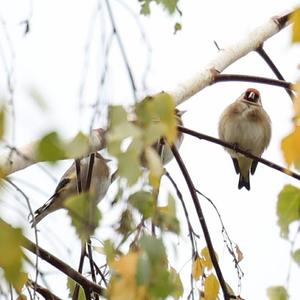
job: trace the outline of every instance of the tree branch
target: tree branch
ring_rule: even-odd
[[[291,93],[292,88],[293,90],[293,85],[291,82],[287,82],[283,80],[278,80],[270,78],[255,76],[246,75],[234,74],[218,74],[213,81],[212,84],[220,82],[230,81],[247,82],[251,82],[265,84],[269,85],[282,87],[284,88]]]
[[[263,45],[259,45],[261,46],[256,49],[256,52],[260,55],[270,68],[278,79],[281,80],[285,81],[284,77],[282,75],[279,70],[273,62],[272,60],[266,52],[263,47]],[[293,100],[294,96],[294,93],[288,88],[286,88],[286,91],[291,99]]]
[[[197,195],[195,187],[189,174],[184,163],[181,158],[175,146],[173,144],[171,147],[174,156],[183,175],[188,186],[198,217],[205,239],[212,263],[216,272],[220,285],[224,295],[224,300],[229,300],[230,296],[227,290],[227,286],[220,268],[213,246],[210,236],[209,232]]]
[[[63,300],[57,296],[49,290],[43,287],[37,283],[29,279],[27,281],[27,285],[33,289],[43,297],[44,299],[49,300]]]
[[[50,253],[39,246],[38,246],[25,237],[23,237],[22,246],[34,254],[38,254],[40,258],[41,258],[65,274],[83,287],[84,290],[86,290],[97,293],[102,296],[105,294],[105,290],[102,287],[95,283],[90,281],[83,276],[75,270],[61,260],[54,256]]]
[[[203,139],[208,141],[236,151],[244,155],[269,167],[279,171],[298,180],[300,180],[300,175],[290,170],[265,159],[256,156],[249,152],[242,149],[241,149],[235,145],[233,145],[219,139],[203,134],[192,130],[181,126],[178,126],[178,130],[182,132],[193,136],[197,138],[202,140]]]
[[[43,161],[39,157],[37,150],[40,141],[36,141],[18,148],[10,148],[7,152],[0,155],[0,165],[1,177],[9,175],[17,171],[21,170],[38,162]],[[105,131],[101,128],[93,129],[89,137],[89,146],[87,151],[86,156],[93,152],[98,151],[104,148],[106,143],[105,140]],[[75,158],[73,157],[63,157],[61,159]]]
[[[277,33],[283,28],[289,24],[289,17],[292,11],[286,13],[282,13],[281,15],[272,17],[264,24],[256,28],[245,37],[245,38],[218,52],[215,58],[205,67],[201,70],[192,78],[180,84],[174,89],[166,92],[172,95],[173,98],[177,105],[185,101],[212,83],[215,79],[217,73],[220,73],[236,61],[249,53],[255,50],[268,39]]]

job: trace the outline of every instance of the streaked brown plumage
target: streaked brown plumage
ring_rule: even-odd
[[[34,212],[35,218],[32,222],[32,227],[38,223],[45,217],[49,214],[61,208],[64,208],[64,201],[68,198],[77,194],[77,182],[76,167],[74,162],[71,166],[64,174],[61,178],[56,188],[54,193],[45,204],[38,209]],[[103,199],[111,183],[111,179],[109,167],[107,165],[107,160],[98,153],[96,153],[95,156],[91,181],[89,192],[97,199],[97,203]],[[89,167],[90,156],[80,159],[80,174],[82,185],[85,186]]]
[[[219,125],[219,135],[220,139],[232,144],[236,145],[242,149],[260,157],[269,144],[271,136],[271,122],[269,116],[263,108],[261,102],[260,93],[255,89],[249,88],[233,103],[226,108],[220,118]],[[231,149],[225,148],[226,151],[231,155],[234,165],[236,173],[240,175],[238,187],[240,189],[243,187],[250,191],[249,170],[253,176],[256,169],[257,163],[251,159],[244,156]]]

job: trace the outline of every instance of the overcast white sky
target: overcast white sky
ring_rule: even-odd
[[[47,131],[58,129],[66,136],[72,136],[80,129],[87,131],[90,125],[91,111],[88,105],[95,102],[99,80],[99,70],[103,71],[105,48],[109,39],[111,28],[104,8],[95,16],[96,1],[70,0],[19,1],[13,0],[1,0],[0,5],[0,17],[5,26],[0,24],[0,78],[1,94],[7,95],[6,84],[6,68],[12,68],[16,114],[16,144],[21,145],[38,138]],[[247,1],[229,0],[182,0],[179,5],[184,15],[171,17],[153,4],[152,16],[138,18],[150,46],[145,45],[136,20],[123,4],[130,4],[134,12],[139,12],[138,1],[125,1],[111,1],[117,24],[137,83],[139,95],[168,89],[192,76],[218,52],[212,41],[216,40],[221,48],[244,37],[252,29],[274,15],[295,5],[298,1],[258,0]],[[232,240],[238,244],[244,255],[241,265],[245,275],[242,281],[242,297],[246,299],[267,299],[266,290],[271,285],[285,285],[289,263],[289,244],[279,237],[279,229],[276,223],[276,207],[277,195],[284,185],[289,183],[299,185],[296,180],[262,165],[258,166],[255,176],[251,178],[251,192],[237,189],[238,178],[234,172],[231,160],[227,153],[219,146],[187,137],[179,150],[197,187],[213,201],[218,208]],[[263,104],[272,121],[273,136],[269,147],[262,157],[279,164],[284,165],[279,141],[291,130],[292,104],[286,93],[279,88],[255,84],[228,82],[208,87],[179,107],[188,111],[184,117],[185,127],[217,137],[217,126],[219,117],[224,108],[250,86],[261,90]],[[64,212],[58,212],[43,221],[40,226],[40,244],[76,267],[79,253],[70,249],[80,247]],[[102,102],[132,104],[132,92],[117,43],[114,39],[108,67],[107,85],[101,89]],[[289,27],[265,43],[265,48],[288,81],[296,81],[299,77],[299,47],[291,45]],[[212,237],[218,253],[224,276],[233,288],[238,288],[233,264],[224,246],[218,219],[211,206],[201,199]],[[13,176],[32,183],[44,190],[43,194],[21,185],[29,195],[34,209],[43,204],[52,193],[56,183],[47,176],[37,167],[31,167]],[[227,69],[225,73],[236,73],[274,77],[258,54],[252,53]],[[170,239],[178,250],[177,257],[171,250],[173,263],[184,279],[190,270],[188,256],[190,252],[184,225],[181,240]],[[1,217],[4,211],[7,220],[26,227],[28,236],[34,236],[25,219],[20,218],[17,211],[24,209],[22,202],[13,199],[1,201]],[[185,196],[189,209],[193,210],[190,197],[174,161],[166,167],[178,183]],[[291,299],[299,299],[299,268],[292,266],[290,289]],[[64,276],[55,281],[55,292],[65,300],[66,292]],[[44,110],[29,95],[32,90],[40,92],[48,109]],[[60,162],[57,167],[51,167],[50,171],[58,179],[69,162]],[[32,13],[30,32],[25,37],[20,22],[27,18]],[[85,107],[78,111],[80,86],[86,77],[86,84],[82,98]],[[85,77],[86,47],[91,39],[88,72]],[[151,63],[146,82],[147,91],[143,89],[143,75],[149,61],[150,54]],[[172,34],[175,21],[180,21],[184,29],[176,35]],[[110,231],[100,230],[97,236],[100,240],[109,235]],[[14,56],[10,52],[5,30],[8,34],[13,48]],[[191,212],[195,228],[201,233],[197,220]],[[110,208],[104,200],[100,205],[104,212]],[[180,206],[178,206],[180,221],[185,222]],[[69,254],[61,244],[63,240],[68,245]],[[112,216],[107,211],[104,216],[111,221]],[[163,190],[172,188],[164,181]],[[54,277],[58,274],[50,268]],[[202,236],[199,245],[204,245]],[[43,263],[43,269],[49,268]]]

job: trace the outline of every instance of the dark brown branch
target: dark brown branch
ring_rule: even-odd
[[[80,159],[75,159],[76,176],[77,178],[77,190],[78,194],[82,192],[82,187],[81,176],[81,172]]]
[[[44,298],[44,299],[49,300],[63,300],[57,296],[49,290],[43,287],[37,283],[29,279],[27,281],[27,285],[31,288],[32,288]]]
[[[234,74],[217,74],[214,79],[214,80],[212,84],[220,82],[232,81],[245,82],[251,82],[275,86],[282,87],[286,89],[291,90],[293,89],[293,83],[282,80],[279,80],[270,78],[255,76],[246,75]]]
[[[200,203],[198,199],[195,187],[189,174],[184,163],[181,158],[175,146],[173,144],[171,147],[174,156],[183,175],[188,186],[198,217],[205,239],[211,259],[213,265],[217,275],[225,300],[229,300],[230,296],[227,290],[227,286],[220,268],[213,246],[210,236],[209,232],[202,210]]]
[[[81,246],[81,254],[79,262],[78,271],[81,275],[82,274],[84,262],[85,254],[86,250],[85,248],[85,244],[84,242]],[[80,287],[79,284],[76,284],[73,293],[72,300],[78,300],[79,292]]]
[[[235,145],[233,145],[219,139],[203,134],[192,130],[181,126],[178,126],[178,130],[179,130],[184,133],[191,135],[199,139],[207,140],[208,141],[236,151],[246,156],[267,166],[281,172],[298,180],[300,180],[300,175],[290,170],[265,159],[256,156],[247,151],[241,149]]]
[[[79,284],[86,290],[92,292],[92,291],[102,296],[105,294],[105,290],[102,287],[95,283],[90,281],[83,276],[75,270],[61,260],[39,246],[38,246],[25,237],[23,237],[22,246],[34,254],[38,254],[40,258],[41,258],[65,274]]]
[[[260,47],[256,49],[256,52],[260,55],[270,68],[275,75],[279,80],[285,81],[284,77],[282,75],[279,70],[276,66],[272,60],[266,52],[263,47],[263,45],[260,46]],[[291,99],[292,101],[294,97],[294,93],[289,88],[285,88],[286,91]]]

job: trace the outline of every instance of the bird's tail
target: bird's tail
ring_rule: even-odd
[[[247,175],[247,176],[240,174],[238,186],[238,189],[240,189],[244,187],[248,190],[250,190],[250,186],[249,171]]]
[[[53,211],[49,209],[51,202],[48,202],[47,200],[47,202],[33,213],[33,216],[30,221],[32,227],[36,226],[40,221],[50,213]]]

